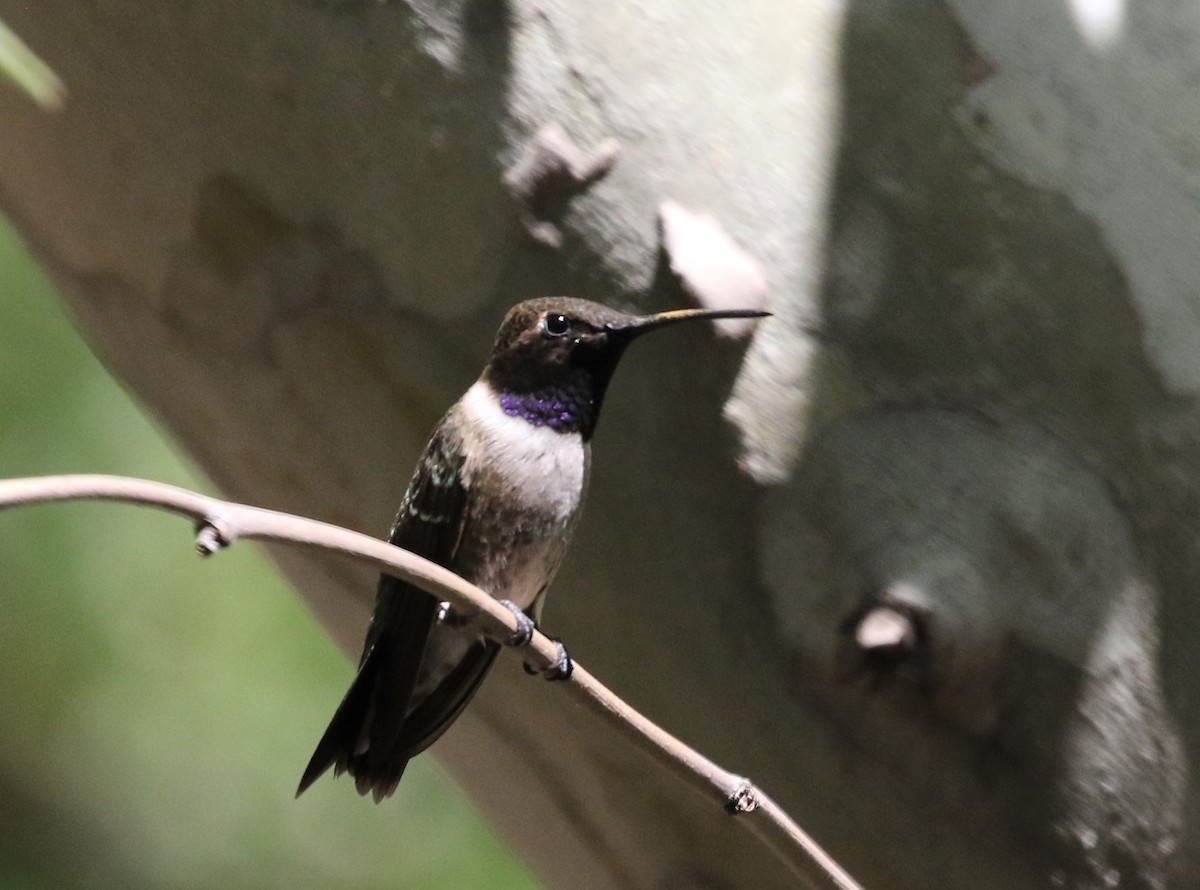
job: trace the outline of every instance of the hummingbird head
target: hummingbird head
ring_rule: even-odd
[[[592,435],[606,388],[627,346],[641,334],[683,321],[698,319],[761,317],[771,313],[752,309],[712,310],[677,310],[649,315],[631,315],[588,300],[563,297],[548,297],[524,301],[510,309],[500,327],[483,378],[494,389],[505,412],[565,433],[580,432],[586,441]]]

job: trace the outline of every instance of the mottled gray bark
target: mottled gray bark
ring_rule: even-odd
[[[383,531],[429,427],[475,375],[502,309],[526,295],[561,292],[658,309],[680,301],[659,261],[656,210],[663,200],[713,214],[761,266],[775,315],[745,347],[695,330],[636,348],[613,388],[599,435],[589,511],[544,617],[583,662],[646,713],[729,767],[760,781],[868,888],[1194,887],[1200,878],[1191,767],[1200,738],[1191,656],[1199,620],[1200,411],[1198,129],[1193,92],[1200,13],[1180,4],[923,2],[741,3],[390,2],[197,2],[134,6],[109,0],[0,2],[0,14],[67,82],[68,110],[48,117],[14,92],[0,92],[0,199],[63,288],[87,338],[231,497]],[[506,662],[437,754],[551,888],[784,887],[789,877],[726,818],[706,811],[590,720]],[[615,170],[558,207],[559,250],[531,238],[501,179],[534,131],[554,121],[585,148],[615,136],[623,147]],[[373,593],[370,580],[337,565],[279,553],[298,590],[348,653],[357,650]]]

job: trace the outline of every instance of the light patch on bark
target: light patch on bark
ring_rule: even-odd
[[[1145,350],[1165,382],[1177,395],[1200,392],[1200,299],[1193,284],[1200,275],[1195,245],[1200,242],[1200,207],[1194,198],[1200,182],[1200,119],[1195,115],[1194,61],[1200,54],[1200,11],[1187,3],[1143,17],[1136,28],[1121,15],[1118,0],[1105,3],[1039,4],[1014,12],[1000,5],[959,0],[951,5],[977,51],[991,62],[990,74],[965,92],[959,118],[964,131],[993,164],[1023,181],[1065,195],[1099,225],[1128,282],[1129,296],[1141,316]],[[1164,54],[1164,40],[1176,46]]]

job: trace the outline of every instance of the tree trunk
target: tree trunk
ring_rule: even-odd
[[[768,790],[868,888],[1194,887],[1200,879],[1190,767],[1200,735],[1193,701],[1200,507],[1200,304],[1188,279],[1198,277],[1200,137],[1189,78],[1200,40],[1200,13],[1179,4],[922,2],[571,4],[549,0],[198,2],[134,5],[108,0],[0,2],[0,16],[58,71],[70,90],[65,112],[48,116],[13,91],[0,91],[0,201],[58,282],[89,342],[231,497],[382,533],[431,425],[477,374],[503,309],[525,296],[564,293],[657,310],[686,300],[668,267],[690,276],[680,248],[662,257],[657,211],[664,200],[713,216],[763,273],[774,314],[747,344],[683,330],[636,347],[611,390],[598,440],[588,511],[543,618],[577,658],[654,720]],[[658,774],[619,739],[507,660],[435,752],[549,888],[785,887],[791,879],[748,835]],[[274,555],[346,653],[357,654],[374,591],[366,574],[295,552]],[[614,137],[622,148],[612,173],[592,183],[504,180],[535,133],[557,123],[584,151]],[[707,301],[731,293],[719,274],[688,286]]]

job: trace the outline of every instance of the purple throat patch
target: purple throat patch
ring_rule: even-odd
[[[546,426],[556,431],[565,433],[582,431],[591,416],[593,408],[586,381],[576,378],[568,381],[529,392],[504,391],[500,395],[500,406],[507,415],[520,417],[535,426]]]

